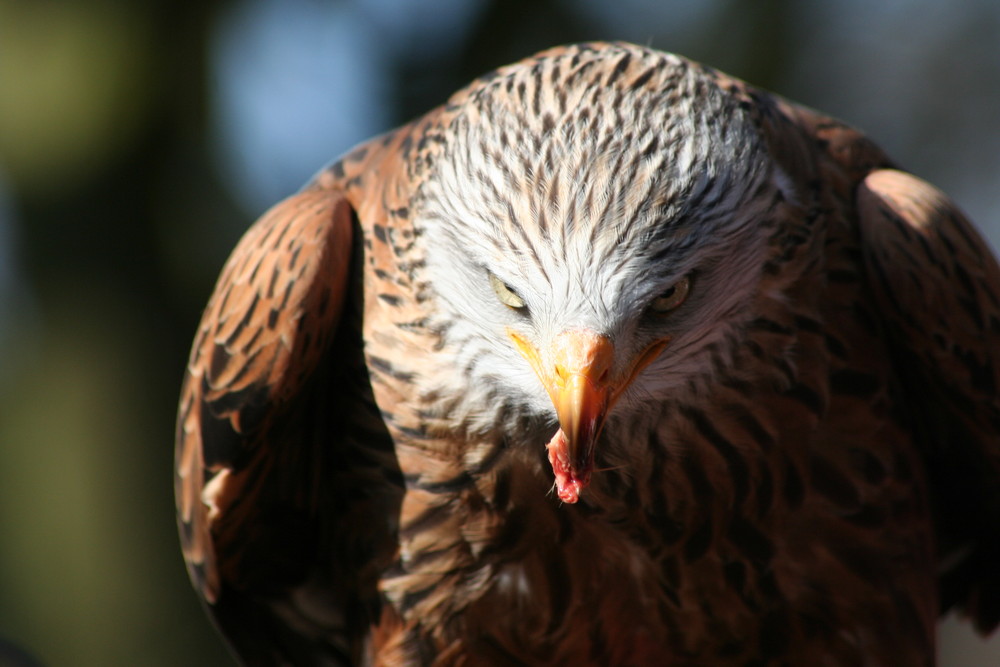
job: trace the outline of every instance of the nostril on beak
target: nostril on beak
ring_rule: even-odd
[[[556,336],[552,342],[550,356],[550,381],[561,388],[579,380],[602,387],[607,387],[610,379],[614,358],[614,347],[607,336],[584,329],[566,331]]]

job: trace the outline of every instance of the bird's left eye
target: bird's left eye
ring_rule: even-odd
[[[689,276],[685,276],[678,281],[650,303],[650,310],[658,314],[664,314],[673,310],[680,306],[685,300],[690,290],[691,281]]]
[[[515,310],[523,310],[526,306],[524,300],[508,285],[492,273],[489,276],[491,286],[501,303]]]

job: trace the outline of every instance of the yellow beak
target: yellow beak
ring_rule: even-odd
[[[610,370],[614,360],[614,346],[608,337],[584,330],[563,332],[553,340],[546,377],[539,376],[551,399],[568,445],[566,457],[570,470],[580,477],[588,477],[593,464],[594,447],[610,407],[610,401],[613,389],[609,382]]]
[[[560,424],[560,430],[549,444],[549,456],[556,479],[559,497],[567,502],[576,502],[579,493],[589,482],[594,465],[595,445],[608,414],[616,400],[639,372],[659,355],[668,341],[662,340],[650,345],[638,358],[629,371],[616,381],[612,373],[615,357],[615,347],[607,336],[588,330],[568,330],[556,336],[545,353],[541,353],[521,335],[509,329],[507,333],[521,354],[526,358],[550,396]]]

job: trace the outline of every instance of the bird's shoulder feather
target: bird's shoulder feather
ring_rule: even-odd
[[[867,279],[884,320],[909,419],[923,447],[936,510],[939,555],[944,561],[941,585],[942,609],[956,606],[973,618],[981,632],[989,632],[1000,624],[1000,582],[995,565],[1000,559],[1000,499],[995,492],[1000,483],[1000,268],[983,239],[946,195],[917,177],[897,170],[877,170],[868,175],[856,191]]]
[[[351,421],[344,415],[358,399],[337,388],[337,384],[360,359],[360,328],[346,310],[355,289],[356,210],[345,193],[363,185],[362,177],[349,184],[347,178],[318,180],[270,209],[247,231],[227,261],[203,315],[187,367],[177,421],[175,489],[182,545],[191,578],[219,625],[239,653],[269,655],[280,646],[285,655],[294,655],[296,638],[275,623],[273,599],[312,576],[324,532],[320,524],[329,520],[335,492],[323,490],[321,480],[331,480]]]

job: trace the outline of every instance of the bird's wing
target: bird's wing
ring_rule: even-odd
[[[836,119],[718,74],[719,84],[748,101],[773,156],[807,202],[820,182],[839,198],[855,195],[866,271],[893,351],[907,423],[922,446],[929,478],[941,566],[940,594],[943,612],[955,607],[969,616],[984,635],[1000,625],[1000,327],[1000,269],[986,243],[946,195],[918,178],[894,169],[890,159],[864,134]],[[816,148],[824,157],[816,160]]]
[[[945,194],[910,174],[881,168],[867,175],[856,192],[868,281],[879,305],[902,384],[901,390],[916,436],[925,444],[942,566],[941,592],[943,611],[955,606],[970,616],[984,634],[1000,625],[1000,269],[984,241]]]
[[[300,650],[303,657],[318,652],[314,647],[296,649],[297,639],[282,630],[276,616],[294,614],[283,594],[309,577],[317,555],[317,522],[331,523],[322,513],[331,511],[318,480],[336,464],[336,451],[344,435],[336,417],[340,401],[333,378],[346,366],[331,343],[345,337],[342,312],[350,291],[354,210],[343,193],[335,189],[311,187],[279,203],[249,229],[228,260],[202,318],[187,367],[177,420],[175,489],[182,546],[191,578],[224,634],[249,664],[279,664]],[[314,664],[312,657],[291,662]],[[345,333],[359,340],[359,331]]]

